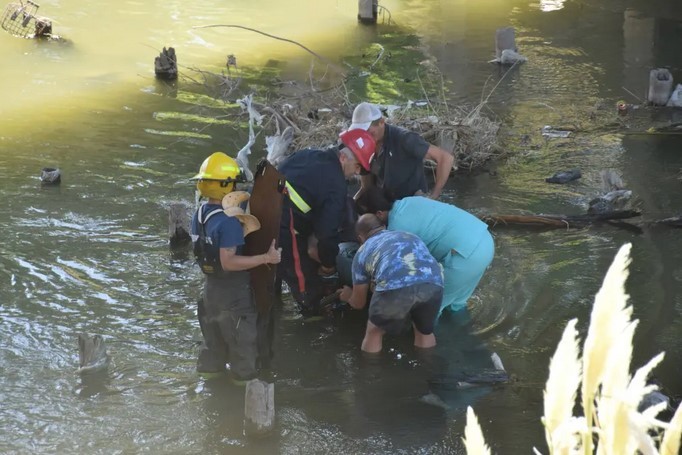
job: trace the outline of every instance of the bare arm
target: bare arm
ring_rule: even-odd
[[[441,194],[443,188],[448,179],[450,173],[453,167],[454,157],[451,153],[439,147],[432,145],[430,145],[424,158],[437,162],[435,181],[430,197],[433,199],[437,199]]]
[[[369,284],[358,284],[360,285],[355,285],[351,288],[347,286],[344,286],[339,296],[340,300],[348,302],[352,308],[356,309],[360,309],[364,308],[367,302],[368,291],[369,289]]]
[[[259,255],[249,256],[236,255],[236,247],[230,248],[220,248],[220,259],[223,270],[230,271],[239,271],[248,270],[264,264],[278,264],[281,260],[281,248],[275,248],[275,242],[274,238],[267,253]]]

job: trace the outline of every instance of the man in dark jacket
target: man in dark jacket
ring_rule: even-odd
[[[336,258],[339,251],[340,230],[346,204],[348,187],[347,180],[359,173],[361,168],[368,170],[375,146],[373,138],[364,130],[355,130],[341,133],[339,146],[325,150],[307,149],[296,152],[280,165],[278,170],[286,177],[286,197],[283,205],[279,239],[282,250],[282,262],[278,269],[279,277],[287,283],[304,316],[314,315],[318,310],[317,306],[326,289],[335,290],[335,283],[325,286],[325,281],[336,275]]]
[[[417,195],[427,195],[433,199],[438,199],[453,167],[454,157],[450,152],[427,142],[418,134],[397,126],[386,124],[382,114],[377,106],[365,102],[359,104],[354,110],[350,130],[358,129],[368,131],[376,143],[376,155],[372,162],[368,173],[362,176],[361,181],[362,186],[356,198],[367,188],[373,185],[384,189],[395,199]],[[429,194],[424,171],[424,160],[436,161],[436,165],[434,185]]]

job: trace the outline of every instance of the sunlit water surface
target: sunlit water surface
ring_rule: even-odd
[[[486,172],[453,176],[443,199],[478,213],[585,213],[588,201],[600,192],[599,169],[616,168],[635,195],[643,214],[640,233],[608,226],[552,231],[495,226],[496,257],[471,304],[479,345],[454,320],[441,322],[436,359],[415,354],[408,337],[387,340],[380,359],[365,359],[358,350],[364,328],[361,315],[351,314],[328,321],[304,324],[287,303],[279,313],[276,338],[275,374],[278,427],[272,439],[251,442],[242,436],[243,392],[229,385],[224,377],[200,377],[194,369],[199,331],[194,312],[202,278],[191,260],[171,256],[167,243],[167,206],[176,200],[194,205],[193,190],[187,179],[212,150],[238,151],[246,134],[227,125],[196,122],[197,104],[185,102],[182,79],[175,96],[153,78],[153,60],[163,46],[175,46],[181,67],[220,70],[231,53],[244,65],[261,65],[276,59],[290,78],[306,79],[312,57],[297,46],[236,28],[194,29],[198,25],[237,24],[298,41],[331,60],[354,53],[373,42],[381,42],[381,28],[360,28],[356,22],[356,1],[243,2],[95,2],[50,0],[42,3],[40,13],[54,19],[54,31],[69,43],[37,43],[0,33],[0,196],[0,282],[0,453],[464,453],[461,441],[466,406],[474,406],[489,442],[496,453],[531,453],[532,446],[542,447],[541,402],[548,361],[566,321],[577,316],[583,332],[595,291],[620,244],[633,242],[633,259],[628,288],[639,324],[635,360],[639,364],[663,349],[667,358],[654,374],[669,395],[682,394],[678,372],[682,269],[677,259],[682,253],[678,230],[647,228],[645,221],[681,214],[679,140],[674,136],[625,135],[596,132],[550,141],[539,135],[542,125],[589,125],[589,112],[608,113],[620,98],[636,104],[644,91],[650,66],[668,66],[679,76],[680,57],[670,42],[679,42],[681,13],[664,1],[665,19],[653,19],[653,5],[635,2],[625,12],[619,2],[524,1],[382,1],[401,30],[420,34],[450,84],[452,102],[475,104],[490,93],[487,113],[505,122],[504,136],[514,156],[488,166]],[[497,351],[514,378],[513,384],[493,389],[435,390],[448,409],[422,402],[430,391],[428,373],[435,363],[450,373],[483,366],[488,350]],[[103,334],[114,362],[104,374],[88,377],[76,375],[78,332]],[[491,64],[495,28],[514,25],[519,49],[530,61],[507,73]],[[546,185],[544,178],[561,169],[582,168],[583,179],[565,186]],[[60,166],[64,179],[60,187],[40,187],[39,173],[44,166]],[[648,112],[640,112],[640,126],[650,123]]]

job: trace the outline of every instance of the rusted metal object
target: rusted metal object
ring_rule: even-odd
[[[19,0],[21,1],[9,3],[5,8],[0,19],[0,27],[9,33],[14,36],[25,38],[48,37],[52,35],[52,23],[48,18],[37,16],[39,5],[29,0]]]

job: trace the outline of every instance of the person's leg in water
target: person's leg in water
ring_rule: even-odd
[[[455,252],[442,261],[444,276],[444,293],[439,315],[445,310],[455,312],[465,309],[469,299],[476,289],[486,270],[494,258],[494,240],[488,232],[481,240],[476,248],[470,256],[466,258]]]
[[[227,307],[221,312],[219,320],[222,336],[226,341],[229,348],[230,372],[234,383],[241,384],[256,377],[257,373],[258,346],[257,333],[258,329],[257,322],[257,313],[253,294],[247,274],[246,281],[233,289]]]
[[[312,316],[315,312],[315,307],[321,296],[320,290],[321,286],[316,263],[308,254],[308,239],[293,232],[289,227],[280,229],[280,245],[282,249],[282,260],[278,266],[278,277],[288,285],[294,299],[297,303],[302,314]]]
[[[361,346],[361,350],[368,353],[379,353],[382,349],[382,339],[385,332],[368,320],[367,323],[366,332]]]
[[[434,333],[434,328],[440,309],[443,296],[443,288],[439,286],[428,283],[424,283],[415,286],[415,304],[410,311],[410,315],[413,322],[414,340],[414,346],[418,348],[428,349],[436,346],[436,339]]]
[[[217,373],[225,371],[225,366],[228,360],[228,347],[223,338],[221,332],[217,319],[221,302],[219,296],[219,292],[206,280],[204,287],[204,291],[198,301],[197,314],[203,338],[203,342],[198,355],[196,367],[197,372],[202,373]],[[206,300],[211,298],[211,302]]]
[[[414,335],[414,346],[420,348],[426,349],[428,348],[432,348],[436,346],[436,339],[433,332],[429,334],[425,334],[419,331],[416,326],[413,325]]]

